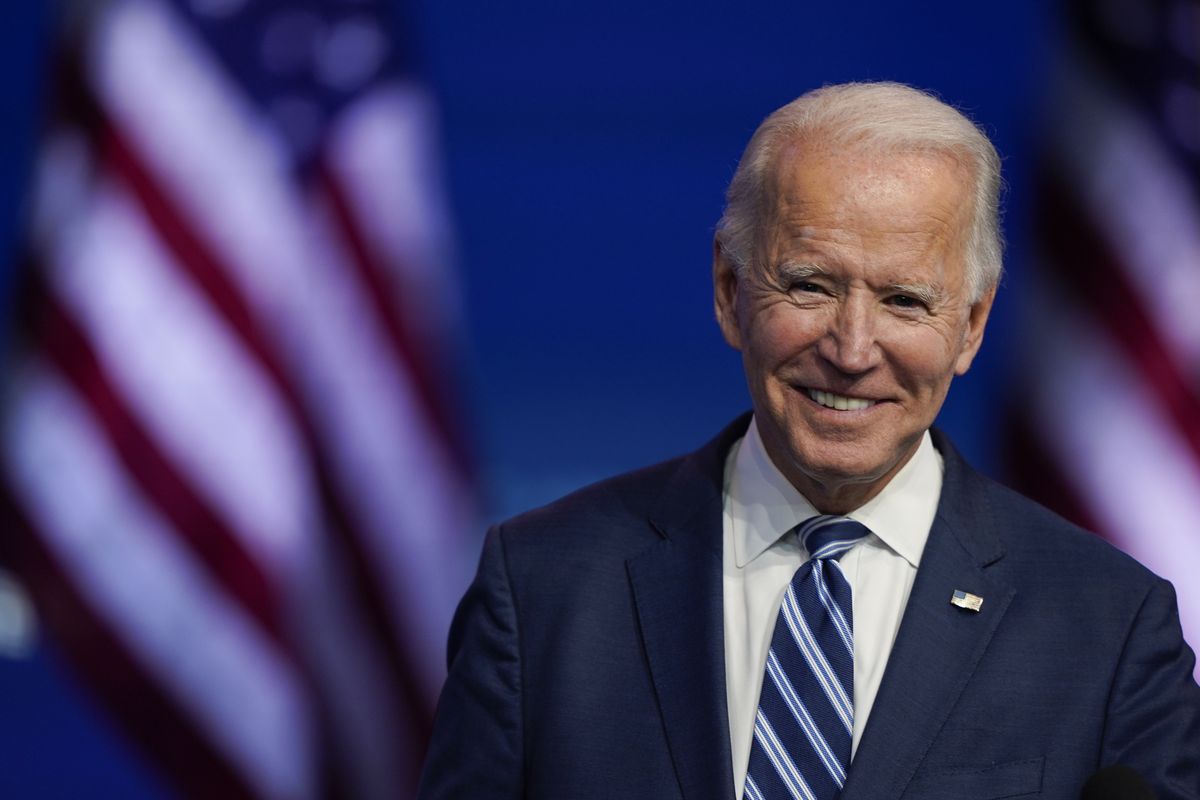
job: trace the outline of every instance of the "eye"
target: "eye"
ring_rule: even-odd
[[[805,293],[823,293],[824,289],[821,285],[812,281],[797,281],[791,285],[791,291]]]
[[[910,309],[914,310],[923,309],[927,307],[924,301],[912,295],[900,294],[889,296],[887,302],[892,306],[903,309]]]

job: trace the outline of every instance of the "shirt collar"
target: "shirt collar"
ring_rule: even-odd
[[[812,504],[783,476],[767,454],[753,418],[744,437],[731,454],[734,460],[727,485],[728,507],[733,520],[732,531],[736,565],[741,568],[758,557],[799,523],[818,513]],[[881,542],[916,568],[935,516],[942,484],[943,464],[927,430],[915,454],[883,489],[879,494],[847,516],[865,524]]]

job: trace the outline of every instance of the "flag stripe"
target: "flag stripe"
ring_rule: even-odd
[[[1114,254],[1059,183],[1051,177],[1047,167],[1038,193],[1044,201],[1037,216],[1039,236],[1046,246],[1055,270],[1074,291],[1076,300],[1083,300],[1096,317],[1106,319],[1106,330],[1126,351],[1128,360],[1140,371],[1142,379],[1155,389],[1156,397],[1184,440],[1200,457],[1200,398],[1181,374],[1171,354],[1164,345]]]
[[[1200,519],[1200,460],[1161,412],[1153,388],[1137,378],[1136,369],[1103,335],[1098,323],[1060,306],[1053,321],[1061,337],[1043,340],[1045,363],[1035,369],[1035,390],[1029,399],[1034,425],[1058,464],[1071,472],[1071,481],[1094,514],[1100,528],[1112,542],[1175,584],[1185,633],[1193,634],[1200,615],[1200,587],[1190,577],[1200,571],[1200,551],[1195,520]],[[1075,401],[1080,397],[1088,398],[1086,413],[1081,413]],[[1133,470],[1129,461],[1142,452],[1153,456],[1138,459]],[[1089,342],[1088,348],[1073,348],[1072,342]]]
[[[309,780],[311,722],[303,698],[304,685],[294,669],[179,544],[166,521],[147,505],[104,441],[84,402],[64,381],[35,361],[17,374],[22,393],[12,408],[15,435],[6,441],[5,464],[12,472],[32,523],[60,559],[64,571],[105,619],[117,625],[133,656],[152,668],[166,690],[177,698],[188,717],[265,797],[304,797]]]
[[[15,501],[11,489],[0,482],[0,518],[4,518],[6,535],[0,538],[6,562],[18,565],[46,623],[58,632],[71,632],[56,639],[56,644],[66,650],[77,677],[88,686],[110,714],[132,734],[157,769],[172,779],[172,785],[183,797],[246,799],[257,797],[243,777],[205,737],[198,734],[178,702],[161,687],[153,670],[147,669],[128,649],[108,623],[102,620],[64,572],[58,560]]]
[[[430,359],[434,354],[429,346],[439,343],[418,343],[418,338],[397,312],[388,289],[387,271],[368,245],[340,181],[328,167],[324,165],[318,169],[319,184],[330,204],[333,221],[346,244],[351,256],[347,261],[369,297],[371,307],[386,334],[395,358],[409,369],[419,402],[420,414],[432,424],[444,442],[456,468],[465,475],[469,472],[463,432],[454,421],[456,408],[445,394],[446,376],[440,373]]]
[[[1022,486],[1051,507],[1090,527],[1176,585],[1184,636],[1195,645],[1200,632],[1200,592],[1192,588],[1200,560],[1200,318],[1193,307],[1200,294],[1200,121],[1200,72],[1196,72],[1194,15],[1186,17],[1187,4],[1090,3],[1071,0],[1058,68],[1047,107],[1051,112],[1036,176],[1035,238],[1040,259],[1029,298],[1029,385],[1020,394],[1012,465]]]
[[[1195,221],[1200,218],[1200,193],[1188,182],[1188,173],[1156,137],[1154,129],[1115,91],[1100,82],[1100,71],[1076,53],[1070,69],[1063,69],[1060,92],[1071,110],[1072,124],[1060,126],[1053,134],[1043,168],[1055,167],[1055,173],[1039,180],[1053,179],[1071,195],[1095,232],[1102,232],[1118,266],[1122,268],[1163,341],[1178,363],[1200,370],[1200,316],[1193,313],[1192,300],[1200,294],[1200,230]]]
[[[224,523],[192,491],[161,453],[110,383],[80,329],[35,276],[31,275],[28,300],[23,306],[24,313],[38,316],[25,322],[39,339],[47,354],[90,405],[124,465],[167,519],[209,571],[280,646],[284,645],[276,600],[269,580]]]
[[[315,418],[329,443],[329,458],[341,493],[349,500],[348,509],[358,513],[354,520],[364,537],[363,546],[374,558],[384,588],[404,615],[405,630],[418,638],[442,635],[457,597],[448,593],[460,582],[446,579],[446,565],[454,563],[460,540],[453,532],[468,529],[466,494],[432,428],[421,420],[409,374],[399,370],[380,370],[380,363],[388,359],[388,347],[372,314],[364,290],[354,279],[339,238],[331,234],[328,218],[317,209],[310,224],[315,266],[308,274],[305,315],[323,320],[299,338],[296,346],[309,356],[309,388],[320,401],[314,403]],[[415,659],[414,668],[429,693],[436,691],[445,672],[442,657]],[[380,447],[387,441],[405,441],[405,447]]]
[[[311,448],[319,490],[332,520],[332,530],[337,533],[363,597],[364,613],[379,633],[380,643],[399,682],[405,713],[402,717],[411,720],[416,739],[426,738],[432,724],[432,704],[413,672],[413,665],[405,656],[394,632],[400,623],[388,610],[389,606],[367,551],[332,477],[322,442],[291,381],[262,334],[240,292],[226,277],[228,269],[219,265],[215,256],[195,235],[178,214],[172,200],[165,195],[135,156],[109,126],[103,140],[118,174],[128,182],[147,217],[175,257],[175,263],[193,280],[272,379]]]

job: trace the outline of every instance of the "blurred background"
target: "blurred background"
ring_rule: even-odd
[[[1194,0],[898,4],[875,0],[846,4],[655,2],[398,3],[373,0],[122,0],[21,5],[0,32],[0,280],[5,338],[0,560],[0,797],[392,797],[413,784],[440,679],[446,625],[471,573],[485,525],[608,475],[695,449],[748,406],[738,357],[721,342],[711,311],[711,239],[726,183],[751,132],[769,111],[822,83],[889,79],[931,90],[981,123],[1005,158],[1007,273],[980,358],[953,390],[939,422],[973,463],[1106,536],[1176,584],[1188,638],[1200,635],[1200,282],[1200,5]]]

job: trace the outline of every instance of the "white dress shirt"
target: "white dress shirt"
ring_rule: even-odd
[[[723,531],[723,590],[727,697],[736,799],[742,798],[763,674],[778,611],[791,577],[809,557],[794,536],[783,536],[799,523],[818,513],[778,470],[768,456],[753,420],[745,436],[730,449],[725,468]],[[942,486],[943,464],[927,431],[916,453],[879,494],[863,506],[847,515],[872,531],[841,557],[839,564],[853,591],[854,659],[854,717],[852,753],[856,751],[888,659],[935,514]]]

